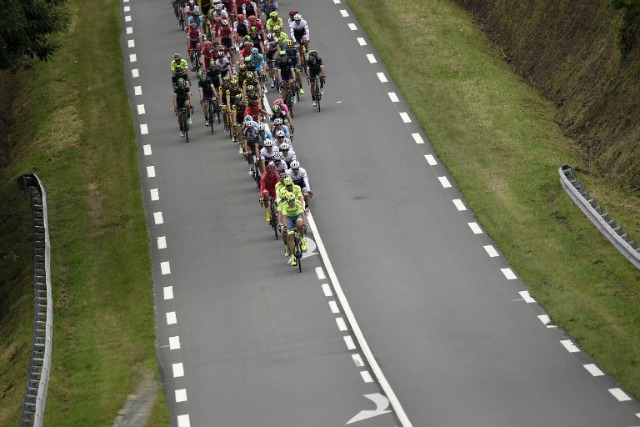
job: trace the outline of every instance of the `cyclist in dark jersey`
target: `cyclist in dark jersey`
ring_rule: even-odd
[[[311,88],[312,100],[313,106],[316,106],[316,101],[315,96],[317,88],[317,84],[318,78],[320,81],[320,90],[323,94],[324,90],[324,85],[326,78],[322,59],[318,55],[317,51],[312,50],[308,52],[309,58],[306,65],[307,69],[307,73],[309,77],[311,84]]]
[[[206,73],[199,69],[198,78],[198,88],[204,115],[205,121],[205,126],[209,126],[208,116],[209,102],[216,100],[215,89],[213,83]]]
[[[182,109],[186,109],[186,113],[190,124],[191,120],[190,115],[190,111],[192,103],[192,95],[190,89],[186,84],[185,79],[178,79],[177,85],[175,89],[174,88],[173,103],[174,109],[177,113],[180,130],[181,137],[185,137],[182,118],[184,113]]]

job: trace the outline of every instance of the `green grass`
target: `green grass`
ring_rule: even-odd
[[[58,426],[111,425],[140,378],[135,367],[157,372],[155,329],[148,234],[144,214],[134,129],[126,91],[119,40],[121,28],[118,1],[96,3],[72,0],[73,23],[61,49],[50,63],[41,64],[35,72],[21,73],[14,81],[22,94],[14,110],[17,119],[8,143],[13,147],[11,164],[0,172],[1,211],[16,215],[2,215],[2,246],[31,240],[30,216],[26,226],[18,227],[18,218],[30,213],[25,194],[18,192],[14,179],[23,173],[36,172],[43,181],[48,194],[52,260],[52,281],[54,293],[54,333],[52,371],[46,407],[45,424]],[[20,255],[21,265],[0,264],[3,293],[11,293],[11,308],[0,311],[0,382],[3,386],[0,408],[0,425],[16,425],[25,384],[32,325],[30,256]],[[153,415],[153,425],[169,425],[168,408],[159,388]],[[15,206],[16,197],[23,197],[26,209]],[[6,230],[16,231],[5,236]],[[25,248],[17,248],[22,255]]]
[[[587,153],[580,152],[555,121],[555,107],[532,88],[505,63],[501,51],[489,41],[466,12],[446,0],[348,0],[418,120],[429,136],[432,144],[459,186],[474,213],[556,324],[560,325],[636,398],[640,398],[640,274],[597,231],[567,196],[559,183],[558,167],[567,163],[590,173],[578,174],[591,191],[630,232],[640,239],[640,204],[630,193],[615,187],[591,171]]]

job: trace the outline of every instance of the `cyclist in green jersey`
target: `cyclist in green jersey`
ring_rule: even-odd
[[[301,237],[301,249],[306,252],[307,244],[305,236],[305,231],[306,217],[302,203],[298,200],[294,194],[289,192],[285,196],[285,203],[279,206],[279,212],[284,221],[281,225],[281,228],[286,229],[289,252],[291,255],[288,263],[292,266],[296,266],[297,262],[294,253],[294,233],[295,229]]]

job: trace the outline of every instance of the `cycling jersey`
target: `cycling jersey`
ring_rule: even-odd
[[[235,15],[236,13],[236,0],[222,0],[222,2],[224,9],[231,14]]]
[[[213,83],[217,91],[221,86],[220,79],[221,75],[221,71],[219,68],[215,67],[209,67],[207,70],[207,76]]]
[[[257,11],[258,9],[256,3],[252,1],[248,5],[247,3],[243,3],[242,8],[242,12],[245,16],[246,17],[252,16],[252,15],[257,17],[258,12]]]
[[[290,59],[291,62],[293,67],[296,68],[298,65],[298,49],[296,48],[288,48],[284,51],[286,52],[286,56]]]
[[[198,87],[202,89],[204,99],[207,100],[211,99],[214,95],[214,92],[212,88],[213,83],[211,79],[207,77],[204,81],[200,80],[198,80]]]
[[[310,39],[310,35],[308,25],[306,21],[303,18],[298,24],[293,20],[289,20],[289,24],[290,32],[291,39],[293,39],[300,43],[302,36],[306,36],[308,42]]]
[[[304,209],[302,203],[296,199],[294,204],[287,203],[286,201],[279,205],[279,211],[286,217],[297,217],[303,213]]]
[[[250,115],[255,122],[257,122],[261,113],[262,113],[262,108],[261,110],[260,106],[255,107],[251,106],[248,106],[245,110],[245,116]],[[257,129],[257,123],[256,124],[256,131]]]
[[[248,35],[248,21],[244,20],[242,21],[236,21],[234,25],[234,29],[237,35],[241,37]]]
[[[199,16],[196,18],[192,16],[191,15],[188,19],[188,25],[190,29],[190,23],[196,23],[197,27],[196,29],[199,30],[201,30],[202,24],[202,18]]]
[[[174,89],[174,94],[176,97],[176,105],[177,109],[185,108],[184,107],[184,103],[189,99],[190,89],[190,88],[185,86],[183,87],[176,87],[176,89]]]
[[[208,13],[211,8],[211,1],[209,0],[200,0],[200,8],[201,12],[205,15]]]
[[[177,68],[186,69],[188,68],[188,64],[186,60],[184,59],[180,59],[180,60],[176,62],[176,60],[171,61],[170,67],[173,74],[175,72]]]
[[[272,146],[270,151],[269,152],[268,147],[263,147],[260,151],[260,159],[265,161],[267,163],[272,160],[273,156],[276,152],[280,152],[277,146]]]
[[[278,172],[278,173],[282,173],[286,171],[287,167],[287,163],[281,160],[275,160],[274,158],[274,163]]]
[[[314,63],[312,63],[311,59],[307,60],[307,64],[306,64],[309,69],[310,78],[314,78],[320,73],[322,66],[323,68],[323,63],[322,59],[318,57],[315,61],[315,65]]]
[[[288,37],[284,31],[280,31],[280,35],[276,35],[274,31],[273,35],[275,39],[278,43],[281,49],[283,49],[285,46],[286,42],[288,39]]]
[[[291,177],[294,182],[294,184],[298,185],[302,188],[306,188],[310,191],[310,187],[306,170],[300,166],[299,170],[295,171],[292,169],[288,169],[286,172],[287,176]]]
[[[281,27],[283,26],[283,22],[282,18],[278,17],[277,19],[269,18],[266,22],[266,27],[269,33],[273,32],[273,29],[276,25]]]
[[[277,1],[274,1],[268,6],[264,4],[264,1],[260,8],[261,12],[262,12],[267,16],[269,16],[270,12],[277,11],[278,5],[277,6]]]
[[[282,156],[283,161],[287,164],[288,168],[290,166],[289,165],[292,161],[297,159],[295,152],[292,148],[288,149],[286,155],[284,151],[280,151]]]
[[[262,195],[266,189],[272,197],[276,198],[275,187],[276,183],[279,182],[279,175],[276,173],[272,173],[266,172],[268,173],[263,174],[260,181],[260,194]]]
[[[216,59],[215,63],[220,69],[222,77],[224,77],[229,73],[229,69],[230,61],[225,57]]]
[[[250,56],[251,60],[250,62],[253,64],[254,68],[255,71],[260,72],[262,71],[263,66],[264,62],[264,58],[262,54],[261,53],[255,54],[252,53]]]

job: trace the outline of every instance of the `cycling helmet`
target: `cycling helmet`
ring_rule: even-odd
[[[247,85],[246,89],[247,91],[251,91],[255,90],[255,87],[252,85]]]
[[[292,10],[289,13],[289,15],[292,19],[297,13],[298,15],[298,11],[296,10]]]
[[[277,11],[274,11],[270,12],[269,16],[274,20],[276,20],[278,17],[278,13]]]
[[[249,62],[251,61],[251,57],[250,56],[246,56],[245,58],[244,56],[244,61],[248,63]]]
[[[264,140],[264,146],[267,147],[271,147],[273,146],[273,142],[272,140],[267,138],[267,139]]]
[[[256,19],[255,15],[252,15],[248,17],[248,20],[253,23],[254,21],[255,23]]]
[[[275,25],[273,28],[273,30],[274,32],[279,31],[281,30],[281,26],[279,25]]]
[[[287,142],[283,142],[280,146],[279,148],[281,151],[285,151],[289,149],[290,147],[288,143]]]
[[[279,178],[280,176],[280,179],[281,181],[285,179],[287,175],[286,174],[285,172],[281,172]]]
[[[223,83],[229,83],[231,81],[231,77],[227,75],[222,78]]]
[[[259,53],[259,52],[258,48],[254,47],[253,47],[251,51],[252,54],[255,55]]]
[[[245,124],[248,124],[252,122],[253,120],[252,116],[250,115],[246,115],[244,118]]]
[[[294,15],[293,19],[296,21],[300,21],[302,18],[301,14],[298,13]]]
[[[267,41],[272,42],[275,40],[275,39],[272,33],[268,33],[266,37]]]
[[[243,38],[244,43],[245,41],[245,46],[247,41],[248,42],[251,43],[251,37],[249,35],[245,35]]]
[[[244,63],[240,63],[238,67],[239,71],[241,72],[246,71],[246,65]]]
[[[297,160],[293,160],[290,164],[291,169],[299,169],[300,165],[298,161]]]
[[[184,78],[179,78],[177,82],[177,85],[180,86],[185,86],[186,83]]]
[[[318,56],[318,54],[316,50],[310,50],[308,53],[309,56],[315,58],[319,57]]]
[[[247,6],[248,5],[252,3],[252,0],[244,0],[244,2]]]
[[[285,195],[285,199],[287,202],[296,201],[295,194],[291,192],[287,192]]]
[[[283,137],[285,136],[285,132],[281,129],[277,131],[276,132],[276,137],[281,138],[279,137]]]
[[[273,112],[275,113],[279,113],[280,111],[280,105],[274,105],[272,108]]]
[[[244,21],[244,16],[243,14],[239,14],[236,16],[236,20],[239,21]]]
[[[280,118],[276,118],[274,121],[274,125],[281,125],[283,124],[283,120]]]
[[[276,106],[274,105],[279,105],[283,103],[283,100],[281,98],[277,98],[279,99],[274,100],[272,104],[272,105]]]
[[[268,170],[266,171],[275,171],[275,163],[272,161],[270,161],[267,165],[266,169]]]
[[[291,177],[286,177],[283,182],[285,186],[293,185],[293,181]]]
[[[258,130],[261,131],[266,131],[266,127],[264,123],[259,123],[258,126]]]
[[[208,41],[205,41],[204,45],[206,48],[210,48],[212,45],[211,41],[207,40]]]
[[[199,6],[194,6],[194,8],[192,12],[193,17],[194,16],[198,16],[200,15],[200,11],[198,7]]]
[[[284,61],[288,61],[289,58],[286,55],[286,51],[284,50],[280,50],[279,53],[279,55],[283,57],[282,60]]]
[[[273,154],[273,159],[274,161],[278,161],[282,159],[282,156],[280,152],[277,152]]]
[[[218,58],[224,58],[224,52],[220,51],[217,54]]]
[[[179,61],[183,58],[182,57],[180,53],[175,53],[173,57],[174,59],[174,61]]]
[[[214,9],[217,10],[221,10],[222,8],[222,4],[220,3],[216,3],[218,4],[214,4]]]

